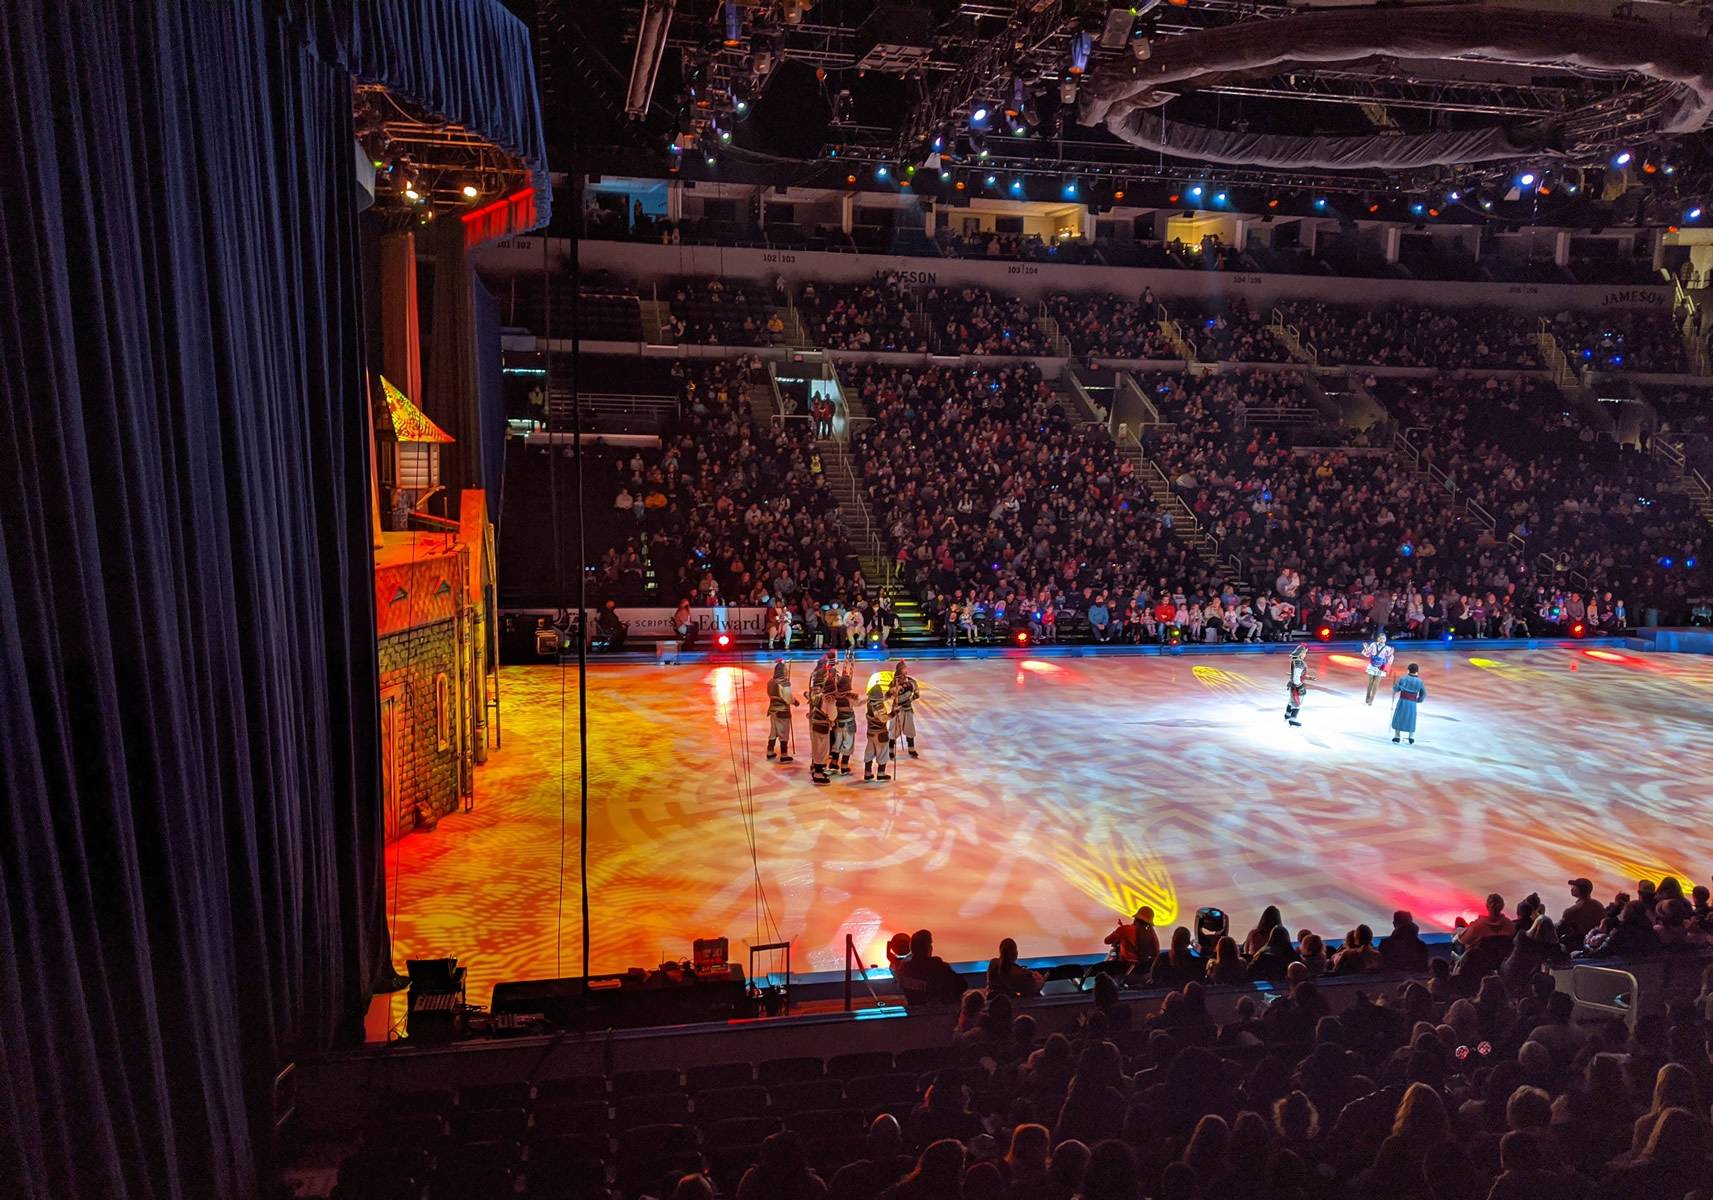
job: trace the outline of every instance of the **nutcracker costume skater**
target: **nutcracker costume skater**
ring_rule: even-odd
[[[778,761],[783,764],[792,762],[792,720],[790,709],[800,703],[792,695],[788,666],[784,660],[777,660],[772,678],[767,683],[769,731],[766,752],[767,759],[774,759],[777,751]]]
[[[900,659],[895,666],[891,688],[893,708],[890,729],[889,758],[896,760],[897,745],[900,739],[904,739],[910,758],[920,757],[916,747],[916,729],[914,720],[913,705],[919,693],[919,686],[913,676],[909,675],[905,661]]]
[[[1287,686],[1288,701],[1285,710],[1285,719],[1291,726],[1300,726],[1301,722],[1297,719],[1301,709],[1308,680],[1312,677],[1307,665],[1307,647],[1299,643],[1292,651]]]
[[[877,681],[868,689],[866,709],[866,738],[864,754],[864,780],[888,781],[888,759],[890,744],[888,730],[890,714],[887,695]]]
[[[833,694],[835,710],[835,720],[828,763],[829,772],[847,776],[851,773],[850,759],[855,747],[856,731],[856,720],[854,710],[854,693],[851,673],[848,667],[839,674]]]
[[[811,763],[810,772],[812,783],[825,784],[830,781],[829,768],[831,757],[831,737],[833,726],[833,715],[828,711],[825,673],[817,670],[816,677],[806,695],[808,703],[808,717],[811,740]]]

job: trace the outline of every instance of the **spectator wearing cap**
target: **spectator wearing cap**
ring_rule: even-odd
[[[1573,937],[1578,945],[1599,924],[1604,914],[1604,907],[1592,897],[1593,884],[1588,878],[1576,878],[1568,882],[1573,901],[1562,913],[1558,924],[1561,935]]]
[[[1137,909],[1130,922],[1118,925],[1104,940],[1105,944],[1113,948],[1116,960],[1138,971],[1147,973],[1160,951],[1158,935],[1154,927],[1154,913],[1151,907],[1144,905]]]

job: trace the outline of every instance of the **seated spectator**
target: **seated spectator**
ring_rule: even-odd
[[[1027,998],[1039,995],[1044,982],[1042,975],[1020,964],[1018,960],[1018,946],[1014,939],[1006,938],[1000,942],[998,957],[990,960],[987,971],[987,990],[990,995],[999,994]]]
[[[1401,910],[1393,913],[1393,927],[1391,933],[1381,942],[1379,949],[1384,969],[1402,973],[1419,973],[1426,970],[1429,957],[1428,948],[1421,938],[1418,927],[1409,912]]]
[[[827,1195],[827,1187],[820,1177],[809,1168],[804,1150],[797,1134],[790,1131],[781,1131],[769,1135],[762,1143],[756,1165],[746,1171],[738,1187],[736,1200],[819,1200]]]
[[[1169,949],[1154,960],[1150,973],[1150,985],[1157,988],[1162,987],[1175,988],[1206,977],[1206,963],[1193,949],[1191,930],[1184,926],[1174,928]]]
[[[1356,974],[1377,971],[1383,968],[1384,960],[1379,950],[1374,946],[1372,929],[1365,924],[1359,924],[1351,933],[1346,945],[1335,957],[1332,964],[1332,970],[1335,975]]]
[[[1247,965],[1240,956],[1236,941],[1228,936],[1222,936],[1215,944],[1215,954],[1207,964],[1206,982],[1218,984],[1235,984],[1245,982],[1248,977]]]
[[[902,1152],[902,1131],[898,1120],[890,1113],[880,1113],[870,1122],[867,1130],[864,1157],[845,1164],[834,1174],[830,1187],[830,1200],[872,1200],[911,1170],[913,1160]]]
[[[1558,925],[1561,937],[1578,945],[1599,923],[1604,914],[1604,906],[1592,898],[1593,883],[1585,878],[1569,880],[1569,887],[1574,902],[1562,912]]]
[[[1048,1195],[1050,1132],[1043,1124],[1023,1123],[1013,1129],[1008,1150],[1003,1161],[1004,1170],[1008,1183],[1008,1193],[1012,1200],[1043,1200]]]
[[[1300,960],[1298,954],[1292,943],[1288,933],[1282,925],[1274,923],[1265,943],[1259,951],[1251,957],[1248,969],[1249,980],[1283,981],[1290,965]]]
[[[929,1087],[922,1102],[911,1113],[909,1125],[911,1143],[925,1147],[943,1139],[968,1140],[986,1131],[980,1117],[970,1109],[968,1092],[956,1073],[941,1072]]]
[[[1706,1184],[1710,1171],[1708,1129],[1701,1117],[1681,1108],[1671,1108],[1661,1114],[1641,1155],[1625,1163],[1611,1166],[1601,1181],[1599,1194],[1602,1200],[1658,1200],[1662,1197],[1684,1195]]]
[[[917,931],[911,936],[909,956],[896,961],[892,971],[903,989],[907,1003],[955,1003],[969,987],[965,980],[940,958],[934,955],[932,933],[926,929]]]
[[[1511,938],[1515,932],[1515,926],[1511,919],[1504,914],[1504,898],[1495,892],[1487,896],[1485,903],[1485,913],[1458,930],[1454,935],[1454,941],[1466,948],[1476,947],[1489,938]]]
[[[1103,941],[1111,948],[1114,958],[1139,973],[1146,974],[1159,954],[1159,939],[1153,925],[1154,913],[1151,907],[1145,905],[1138,908],[1131,921],[1119,924]]]
[[[882,1194],[883,1200],[961,1200],[963,1171],[965,1162],[965,1146],[954,1138],[945,1138],[925,1145],[914,1169]]]

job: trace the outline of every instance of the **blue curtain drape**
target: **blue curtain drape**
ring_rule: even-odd
[[[389,958],[384,921],[362,332],[350,77],[339,61],[312,52],[276,9],[251,1],[9,0],[0,30],[0,236],[0,1000],[0,1194],[37,1198],[250,1197],[268,1155],[270,1079],[282,1061],[329,1041],[359,1010]]]

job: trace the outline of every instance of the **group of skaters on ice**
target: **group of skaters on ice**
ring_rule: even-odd
[[[811,743],[810,775],[813,783],[828,783],[834,775],[849,776],[857,735],[857,696],[850,659],[840,665],[835,651],[828,651],[817,661],[802,700],[793,695],[788,665],[784,660],[777,661],[767,687],[769,728],[766,757],[784,763],[793,762],[793,708],[807,701]],[[888,781],[895,766],[899,741],[904,740],[909,757],[917,758],[914,706],[920,691],[904,660],[897,661],[889,679],[877,673],[866,690],[864,713],[866,736],[863,756],[864,780]]]

